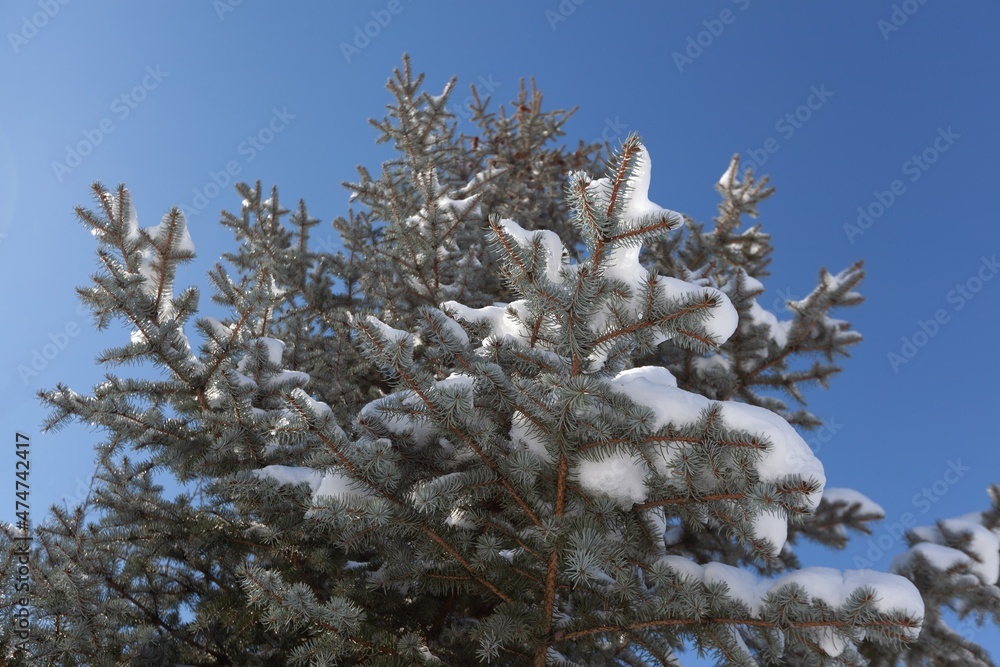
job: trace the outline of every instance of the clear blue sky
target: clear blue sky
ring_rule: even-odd
[[[235,161],[242,179],[278,185],[286,202],[305,198],[313,214],[328,222],[348,210],[343,181],[354,178],[357,163],[376,168],[386,154],[365,119],[382,114],[389,99],[383,85],[405,50],[434,91],[458,74],[461,101],[470,83],[492,88],[495,101],[510,101],[521,77],[535,76],[550,108],[580,106],[569,127],[570,141],[640,131],[653,158],[652,200],[707,222],[718,200],[712,187],[734,152],[763,165],[779,192],[763,206],[761,220],[774,239],[776,254],[764,304],[806,294],[822,265],[837,271],[859,258],[866,260],[865,305],[843,313],[866,337],[830,390],[810,393],[811,408],[835,427],[820,449],[830,486],[853,486],[885,506],[890,524],[909,511],[920,523],[983,509],[987,483],[1000,481],[1000,450],[996,428],[1000,280],[991,259],[1000,253],[994,192],[1000,143],[996,1],[925,2],[880,0],[825,2],[734,1],[617,3],[594,0],[486,3],[426,2],[289,3],[218,0],[214,3],[10,0],[0,7],[0,77],[5,87],[0,120],[0,288],[5,319],[0,350],[0,421],[10,442],[16,429],[31,436],[34,517],[65,495],[73,499],[89,480],[96,434],[77,427],[42,435],[36,391],[62,381],[84,393],[103,376],[93,360],[102,349],[121,342],[116,333],[98,336],[78,309],[73,290],[95,270],[93,240],[73,218],[73,205],[90,205],[88,186],[94,180],[131,186],[142,226],[154,225],[173,204],[203,209],[189,220],[200,259],[180,274],[179,284],[205,284],[204,274],[231,240],[217,222],[219,209],[238,207],[239,199],[228,187],[217,195],[210,176]],[[862,538],[842,554],[805,551],[811,563],[848,567],[869,548]],[[245,141],[272,123],[281,129],[257,149]],[[13,518],[13,470],[7,500],[0,499],[0,519]],[[874,564],[883,570],[902,545],[895,541]],[[981,633],[1000,657],[996,628]],[[957,478],[946,472],[959,461],[967,469]],[[18,372],[36,359],[37,375]],[[873,216],[858,226],[859,206]]]

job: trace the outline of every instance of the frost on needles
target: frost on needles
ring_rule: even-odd
[[[539,92],[522,88],[511,114],[475,97],[469,135],[447,109],[453,81],[440,96],[426,94],[406,61],[387,85],[395,101],[374,127],[398,153],[375,177],[364,169],[350,188],[357,210],[334,222],[341,244],[325,242],[304,203],[286,209],[274,190],[240,184],[241,209],[221,217],[239,244],[209,274],[215,304],[210,315],[199,310],[199,289],[175,287],[179,267],[194,257],[184,215],[172,209],[156,227],[141,228],[127,188],[93,188],[98,207],[77,214],[97,239],[99,270],[80,294],[102,329],[120,325],[123,343],[100,356],[109,373],[87,396],[62,385],[41,394],[52,410],[49,429],[77,419],[104,433],[92,496],[74,508],[55,508],[35,532],[34,663],[18,651],[8,622],[0,638],[6,664],[309,665],[679,665],[681,648],[709,652],[723,665],[913,665],[958,656],[971,665],[992,665],[982,649],[948,626],[947,608],[959,601],[961,618],[981,618],[996,593],[998,509],[911,531],[911,548],[885,572],[801,567],[793,547],[803,538],[840,548],[885,512],[857,490],[827,488],[822,465],[799,433],[822,423],[804,408],[803,385],[826,382],[839,371],[835,361],[861,337],[830,311],[860,302],[861,265],[821,275],[817,287],[777,316],[759,303],[771,247],[760,226],[740,227],[772,189],[733,161],[719,182],[720,213],[710,229],[650,201],[651,157],[636,136],[624,141],[603,177],[594,177],[599,146],[554,147],[569,113],[543,111]],[[16,565],[12,527],[3,526],[5,588]],[[152,371],[123,377],[112,371],[133,365]],[[180,482],[178,493],[164,491],[163,475]]]
[[[683,218],[647,200],[651,159],[636,137],[627,139],[606,179],[593,180],[580,172],[570,177],[568,194],[586,253],[580,262],[569,261],[557,234],[528,231],[509,219],[490,218],[490,240],[505,279],[520,300],[474,309],[453,301],[423,309],[419,331],[397,330],[370,316],[356,322],[365,357],[395,379],[396,391],[361,410],[358,444],[336,444],[337,456],[361,457],[349,465],[379,471],[366,479],[370,493],[318,501],[315,516],[333,532],[381,553],[368,566],[376,583],[448,589],[492,601],[489,615],[441,632],[472,631],[481,661],[585,664],[597,652],[671,664],[677,639],[686,635],[721,652],[732,664],[754,664],[744,634],[771,656],[801,652],[834,657],[853,654],[853,643],[867,637],[892,643],[915,638],[923,608],[918,591],[905,579],[875,572],[836,573],[825,569],[806,569],[765,584],[737,568],[719,563],[701,565],[668,553],[664,537],[681,522],[726,535],[762,562],[774,558],[786,543],[787,522],[814,511],[825,481],[822,466],[792,427],[768,410],[734,402],[714,402],[680,388],[664,367],[633,367],[633,358],[667,341],[707,354],[734,332],[738,314],[723,292],[646,272],[638,259],[642,242],[675,230]],[[378,528],[415,521],[410,539],[389,557],[374,540]],[[433,355],[451,360],[450,374],[441,380],[427,373],[413,358],[418,339]],[[251,588],[266,605],[264,590]]]

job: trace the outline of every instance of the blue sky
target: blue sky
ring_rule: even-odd
[[[215,1],[202,3],[18,0],[0,7],[0,78],[6,86],[0,113],[0,292],[5,320],[0,355],[0,425],[32,436],[32,512],[37,521],[50,503],[79,496],[89,480],[97,435],[77,426],[43,435],[36,391],[63,382],[84,392],[103,377],[93,358],[121,340],[115,331],[97,335],[73,294],[95,269],[93,240],[73,216],[74,205],[90,205],[89,183],[130,185],[143,226],[153,225],[173,205],[187,206],[199,259],[180,273],[178,284],[199,284],[231,238],[217,223],[219,209],[239,206],[239,196],[214,184],[233,162],[239,179],[278,185],[286,202],[304,198],[313,214],[327,222],[348,211],[342,181],[354,178],[357,163],[376,168],[386,156],[366,118],[381,115],[389,99],[383,85],[405,50],[434,92],[457,74],[459,104],[472,83],[504,103],[516,95],[519,77],[535,77],[551,108],[580,107],[568,128],[570,142],[638,131],[654,161],[650,199],[706,222],[715,212],[714,184],[734,152],[758,165],[779,189],[759,218],[777,247],[763,304],[806,295],[822,265],[836,271],[861,258],[866,261],[865,304],[841,315],[866,336],[829,391],[810,392],[810,407],[831,425],[816,444],[831,486],[855,487],[885,506],[888,526],[910,513],[918,524],[986,508],[986,485],[1000,480],[996,419],[998,359],[992,344],[998,330],[1000,236],[992,196],[1000,138],[996,35],[1000,6],[986,0],[951,3],[935,0],[766,3],[761,0],[715,0],[696,3],[613,3],[596,0],[472,3],[383,0],[356,3]],[[843,553],[806,550],[809,563],[849,567],[874,545],[859,538]],[[884,570],[903,544],[885,537],[872,566]],[[0,502],[0,519],[13,518],[13,472],[9,500]],[[978,634],[1000,656],[996,627]]]

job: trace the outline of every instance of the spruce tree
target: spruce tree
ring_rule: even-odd
[[[183,215],[175,208],[154,228],[141,228],[128,189],[94,185],[95,210],[76,210],[97,241],[99,272],[79,291],[100,329],[124,323],[130,340],[101,355],[110,372],[87,396],[60,385],[41,396],[52,409],[48,429],[77,419],[104,432],[93,494],[77,508],[57,509],[35,530],[32,659],[18,652],[7,622],[2,640],[7,664],[96,665],[471,664],[674,665],[681,647],[709,651],[723,664],[992,664],[980,647],[945,624],[948,608],[973,621],[996,614],[998,507],[973,516],[910,532],[911,548],[885,573],[801,567],[792,546],[802,538],[839,548],[881,516],[879,507],[857,492],[826,488],[822,466],[797,432],[822,424],[805,407],[805,385],[827,383],[860,335],[830,312],[859,302],[860,264],[829,274],[805,298],[788,302],[786,321],[758,303],[772,250],[768,234],[742,223],[773,190],[733,160],[717,185],[722,202],[710,229],[648,200],[652,158],[635,135],[623,141],[601,178],[601,146],[559,147],[570,112],[543,112],[541,93],[523,85],[509,112],[475,96],[469,128],[447,111],[454,80],[438,95],[427,94],[406,59],[389,81],[390,113],[372,124],[398,155],[375,177],[363,167],[349,189],[355,208],[334,222],[343,249],[334,251],[314,238],[318,222],[302,203],[285,209],[275,189],[239,184],[240,208],[221,217],[239,244],[209,275],[213,299],[226,317],[199,316],[199,289],[174,287],[195,249]],[[9,621],[16,530],[4,526],[4,618]],[[159,372],[116,376],[114,367],[139,364]],[[181,493],[165,492],[163,478],[177,480]]]

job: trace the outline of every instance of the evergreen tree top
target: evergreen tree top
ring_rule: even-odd
[[[97,242],[99,270],[79,293],[102,329],[117,319],[132,335],[100,357],[107,367],[150,363],[163,373],[154,379],[109,374],[86,395],[61,385],[41,395],[53,409],[48,428],[78,419],[104,432],[93,496],[73,511],[57,510],[37,529],[34,657],[52,664],[334,664],[677,665],[682,648],[710,651],[725,665],[923,664],[930,660],[991,664],[980,648],[949,630],[940,612],[959,600],[963,616],[995,614],[998,509],[910,531],[911,549],[885,572],[800,567],[793,545],[804,538],[839,547],[885,512],[851,489],[827,489],[824,468],[798,432],[820,424],[804,407],[803,385],[828,382],[859,335],[830,311],[860,302],[861,265],[821,275],[816,288],[779,317],[758,303],[772,249],[760,226],[741,227],[773,189],[733,160],[716,186],[723,200],[711,229],[649,200],[652,158],[637,136],[627,137],[600,178],[593,175],[600,147],[552,148],[568,114],[542,111],[540,93],[521,89],[512,114],[488,112],[485,100],[474,102],[475,137],[461,133],[445,106],[454,84],[430,96],[406,60],[387,85],[395,103],[374,127],[398,152],[375,179],[365,168],[351,188],[357,209],[334,221],[343,249],[318,248],[311,235],[318,223],[303,203],[285,209],[276,190],[240,183],[241,208],[222,217],[239,244],[208,276],[214,299],[228,315],[199,318],[199,289],[175,287],[181,266],[195,255],[183,214],[172,209],[155,228],[141,228],[128,189],[93,186],[97,209],[76,211]],[[16,566],[13,527],[5,527],[4,586]],[[2,637],[10,664],[25,664],[8,629]],[[164,474],[182,482],[182,492],[170,498],[155,479]]]

